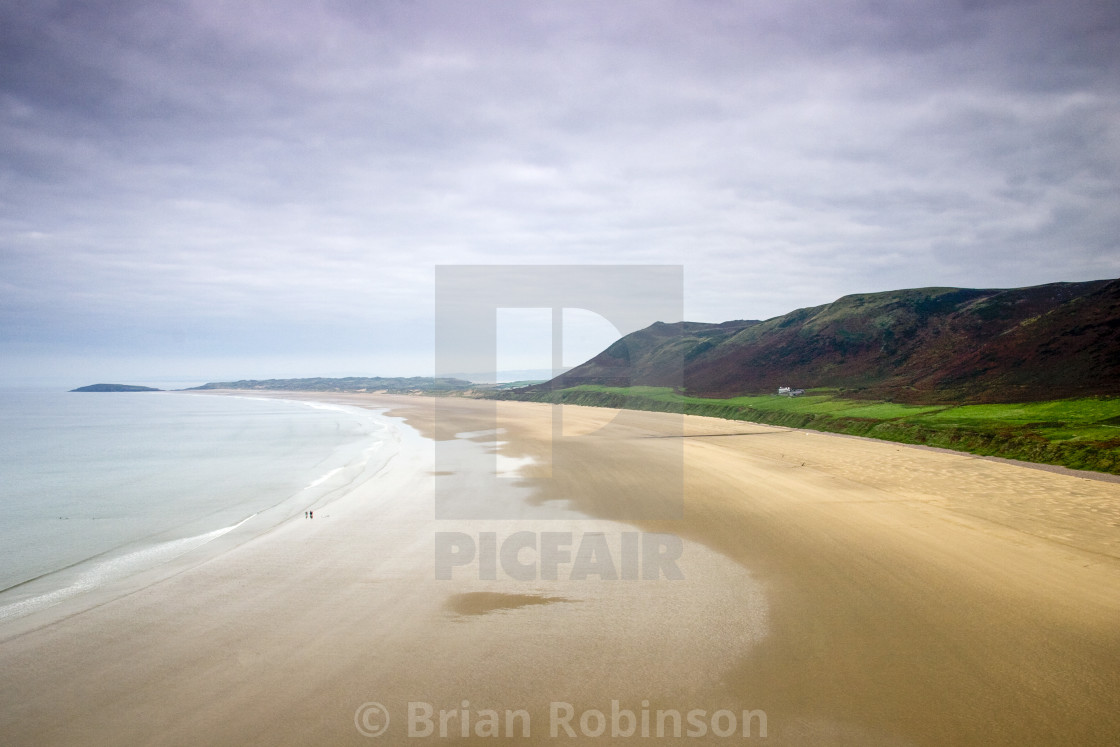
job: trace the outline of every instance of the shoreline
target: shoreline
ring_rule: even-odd
[[[1120,474],[1072,468],[1061,465],[982,454],[939,446],[895,441],[869,436],[772,424],[713,416],[686,414],[691,418],[709,418],[713,420],[740,423],[785,431],[807,431],[826,436],[864,440],[884,444],[936,452],[1030,468],[1083,479],[1120,484]],[[335,396],[340,404],[345,397],[375,397],[437,399],[435,395],[398,395],[357,392],[310,392],[279,390],[220,390],[216,389],[197,392],[204,395],[209,392],[230,396],[251,396],[240,393],[247,391],[266,397],[285,398],[310,401],[315,400],[328,401]],[[627,408],[615,408],[604,405],[567,404],[563,407],[580,408],[586,407],[611,411],[623,409],[633,412],[661,412],[654,410],[631,410]],[[483,397],[483,401],[514,401],[550,405],[554,403],[525,400],[490,400]]]
[[[483,395],[493,398],[684,413],[839,434],[869,437],[892,442],[933,446],[967,453],[1054,465],[1120,476],[1120,456],[1107,418],[1120,415],[1120,399],[1085,395],[1068,399],[981,405],[977,411],[974,405],[959,402],[898,407],[893,401],[845,397],[839,390],[816,391],[802,406],[772,393],[725,398],[688,396],[665,387],[601,387],[589,385],[546,391],[513,391]]]
[[[392,420],[366,408],[344,408],[360,411],[363,418],[371,418],[386,433],[378,437],[357,456],[352,456],[281,500],[265,505],[227,525],[206,529],[201,518],[191,521],[201,531],[181,536],[181,527],[166,529],[145,537],[138,538],[62,567],[52,569],[0,590],[0,630],[6,625],[16,625],[19,629],[34,627],[40,619],[51,620],[53,607],[60,605],[64,616],[75,614],[208,561],[293,519],[308,505],[317,511],[351,495],[355,485],[376,478],[393,457],[398,427]],[[339,446],[323,460],[335,460],[341,453]],[[310,402],[286,399],[294,404],[315,406]],[[385,447],[390,447],[382,455],[373,454]],[[17,621],[28,617],[32,618],[21,626]]]
[[[14,636],[0,625],[0,664],[9,674],[0,685],[0,730],[13,744],[74,742],[77,736],[115,742],[186,742],[369,743],[355,727],[356,708],[376,700],[393,712],[392,742],[404,741],[405,703],[419,700],[439,708],[524,708],[532,717],[534,743],[547,743],[548,703],[562,701],[581,709],[650,702],[650,709],[763,710],[772,744],[976,744],[1111,743],[1120,730],[1111,695],[1120,688],[1120,490],[1111,484],[868,439],[829,439],[833,435],[685,416],[683,438],[663,438],[675,428],[664,413],[639,413],[617,432],[594,433],[611,413],[594,407],[565,410],[565,424],[591,435],[569,447],[575,471],[547,475],[551,405],[502,403],[499,439],[481,413],[493,401],[449,400],[445,434],[437,432],[432,398],[327,394],[326,401],[366,404],[402,421],[403,448],[384,475],[349,492],[322,521],[286,523],[181,572]],[[628,532],[672,532],[684,541],[684,581],[481,580],[475,567],[444,582],[433,578],[434,532],[498,533],[541,529],[584,537]],[[640,500],[662,477],[657,462],[681,448],[685,458],[683,519],[624,522],[596,519],[439,520],[432,517],[434,480],[449,480],[473,500],[470,462],[458,476],[432,474],[431,438],[454,438],[480,455],[497,451],[521,467],[510,489],[534,506],[559,506],[590,516],[607,516],[619,500]],[[447,743],[435,737],[408,743]]]

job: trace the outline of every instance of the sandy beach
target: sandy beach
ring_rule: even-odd
[[[565,447],[565,470],[551,470],[552,406],[502,402],[496,434],[485,401],[443,399],[437,428],[433,398],[322,394],[313,398],[386,410],[399,423],[399,452],[381,474],[304,518],[180,559],[173,567],[0,625],[0,741],[6,744],[488,744],[484,724],[493,710],[505,739],[507,711],[516,712],[511,743],[626,743],[638,739],[647,713],[655,742],[718,743],[748,741],[788,745],[1108,745],[1120,739],[1120,483],[894,444],[691,416],[658,413],[627,413],[625,426],[597,432],[615,413],[606,409],[564,407],[564,429],[587,434]],[[547,533],[571,538],[553,581],[539,564],[532,578],[513,578],[500,563],[490,579],[483,558],[488,533],[500,544],[520,532],[542,543]],[[487,502],[473,471],[497,463],[509,472],[501,500],[528,507],[509,519],[436,519],[433,506],[437,479],[465,501]],[[625,578],[625,544],[660,534],[680,538],[679,578]],[[617,509],[665,495],[675,455],[683,455],[682,519],[627,519]],[[657,711],[703,712],[704,736],[657,739]],[[572,577],[583,545],[608,550],[620,578]],[[475,558],[437,579],[440,545],[449,534],[475,542]],[[464,459],[462,469],[434,475],[433,440],[451,441],[488,458]],[[409,702],[432,708],[432,735],[410,736]],[[612,707],[635,714],[635,735],[611,738]],[[558,702],[571,708],[575,736],[549,734]],[[596,739],[594,712],[606,714],[605,732]],[[737,718],[734,735],[719,736],[729,717]],[[446,737],[440,737],[439,710],[446,710]]]

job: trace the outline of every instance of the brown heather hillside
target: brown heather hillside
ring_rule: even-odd
[[[839,388],[850,396],[910,402],[1018,402],[1095,395],[1120,395],[1120,279],[1077,283],[1059,283],[1015,289],[926,288],[846,296],[830,304],[800,310],[761,322],[655,324],[625,337],[588,362],[538,388],[553,389],[582,384],[675,386],[692,395],[722,397],[773,392],[778,386]]]

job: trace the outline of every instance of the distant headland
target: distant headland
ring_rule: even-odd
[[[339,392],[426,393],[441,393],[464,392],[477,386],[468,381],[452,378],[410,377],[347,377],[343,378],[319,378],[244,380],[229,382],[212,382],[191,389],[196,390],[227,389],[243,390]]]
[[[160,389],[150,387],[134,385],[100,383],[69,390],[72,392],[136,392],[165,391]]]

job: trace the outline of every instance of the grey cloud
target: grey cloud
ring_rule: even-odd
[[[294,347],[329,339],[342,349],[347,333],[396,325],[418,340],[430,326],[433,263],[624,262],[686,264],[688,316],[710,320],[770,316],[851,292],[919,285],[1015,285],[1120,274],[1115,196],[1120,186],[1120,11],[1111,3],[735,2],[716,0],[591,3],[294,2],[219,4],[201,1],[173,3],[8,3],[0,11],[0,269],[4,338],[148,346],[167,329],[194,329],[208,356],[252,347],[286,325]],[[335,333],[322,332],[323,318],[335,319]]]

